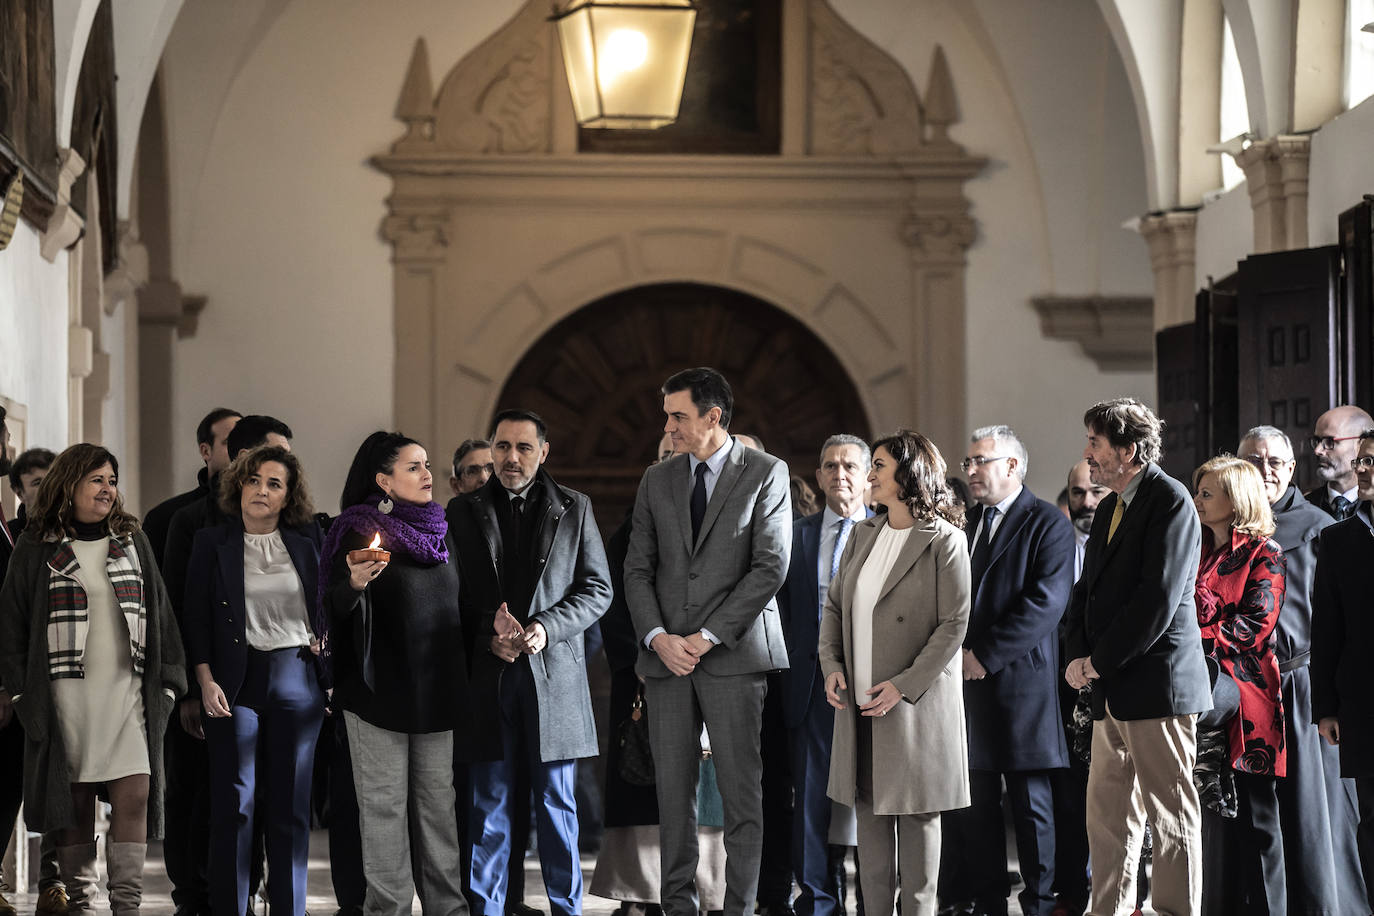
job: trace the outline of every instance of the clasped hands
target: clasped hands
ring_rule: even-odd
[[[1099,675],[1093,665],[1090,657],[1084,656],[1070,661],[1066,667],[1065,679],[1069,686],[1077,690],[1087,686],[1093,680],[1097,679]]]
[[[691,674],[702,657],[713,648],[714,644],[699,632],[684,636],[673,635],[665,632],[656,635],[649,646],[675,676],[685,676]]]
[[[494,624],[495,634],[491,640],[490,651],[503,661],[509,663],[514,662],[521,654],[534,655],[546,648],[548,641],[546,630],[540,622],[536,621],[523,627],[509,612],[505,602],[497,610]]]
[[[865,693],[872,698],[869,702],[858,707],[860,714],[867,717],[877,717],[884,716],[904,699],[900,690],[889,680],[877,684]],[[848,708],[840,694],[848,689],[846,680],[842,672],[836,671],[827,676],[825,683],[826,700],[834,709],[841,710]]]

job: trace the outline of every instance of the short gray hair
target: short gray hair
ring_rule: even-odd
[[[862,455],[864,471],[871,467],[871,452],[868,443],[861,438],[850,434],[836,434],[827,438],[821,448],[818,463],[818,467],[824,464],[825,452],[834,447],[850,445],[857,447]]]
[[[970,442],[974,443],[989,438],[1011,449],[1012,454],[1017,460],[1016,471],[1019,479],[1024,480],[1028,467],[1028,455],[1024,445],[1011,427],[1004,425],[996,425],[977,428],[971,435]]]
[[[1239,441],[1237,451],[1242,450],[1238,447],[1251,439],[1256,441],[1273,439],[1280,440],[1288,451],[1290,458],[1294,458],[1295,454],[1292,443],[1289,437],[1283,430],[1271,425],[1258,425],[1246,431]]]

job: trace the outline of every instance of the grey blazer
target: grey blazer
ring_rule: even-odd
[[[672,675],[656,654],[642,646],[644,637],[658,626],[675,635],[688,635],[704,628],[721,640],[721,644],[704,656],[697,670],[714,675],[730,675],[768,671],[789,667],[775,595],[785,580],[791,548],[791,511],[788,469],[784,461],[734,442],[708,504],[697,544],[692,545],[690,511],[691,474],[689,456],[679,455],[648,469],[642,478],[634,510],[633,531],[625,565],[624,586],[640,649],[635,671],[645,677],[667,677]]]

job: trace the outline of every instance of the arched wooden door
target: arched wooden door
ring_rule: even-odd
[[[787,460],[793,471],[812,482],[820,444],[832,433],[847,432],[866,437],[871,431],[855,386],[830,349],[799,321],[767,302],[739,291],[697,284],[679,283],[637,287],[594,301],[557,324],[531,347],[507,380],[497,406],[533,409],[548,421],[551,447],[548,468],[556,480],[591,496],[602,531],[612,532],[632,505],[640,476],[655,454],[664,423],[660,386],[674,371],[694,366],[711,366],[722,372],[732,385],[736,406],[730,431],[758,436],[769,452]]]

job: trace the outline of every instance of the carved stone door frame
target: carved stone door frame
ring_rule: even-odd
[[[958,448],[966,429],[965,254],[976,233],[962,187],[984,164],[947,137],[958,110],[948,69],[938,49],[923,105],[904,69],[841,20],[824,0],[786,0],[783,12],[783,156],[661,156],[578,154],[565,83],[543,4],[535,2],[455,66],[434,97],[423,39],[418,42],[396,114],[409,128],[389,153],[373,160],[394,182],[381,232],[393,246],[396,345],[395,422],[439,451],[480,430],[510,373],[530,346],[566,315],[610,293],[657,282],[692,282],[738,289],[784,309],[826,341],[854,382],[876,429],[916,425],[947,448]]]

